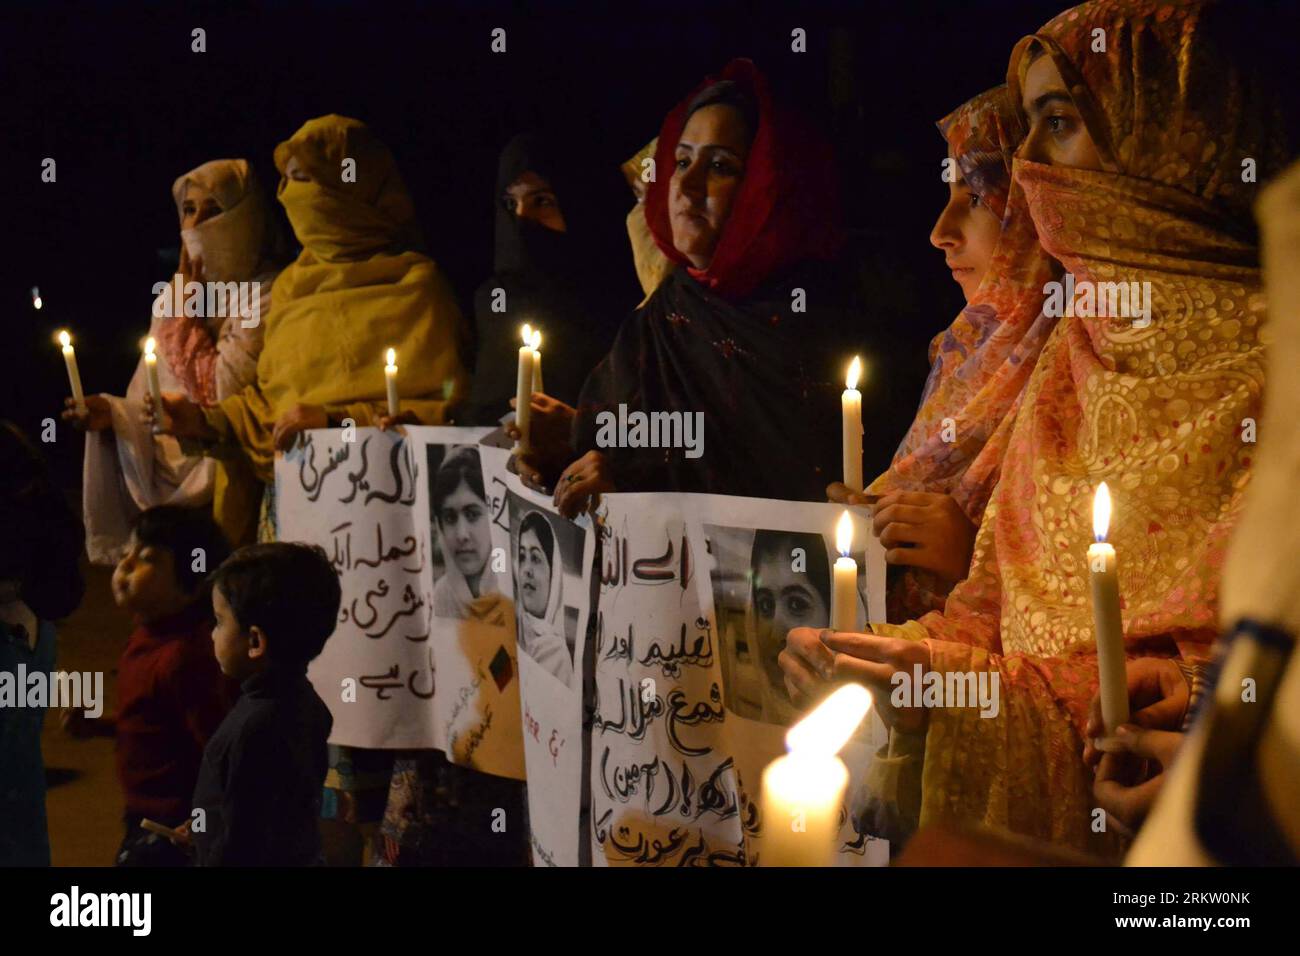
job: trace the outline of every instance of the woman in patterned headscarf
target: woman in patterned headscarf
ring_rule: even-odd
[[[1014,49],[1007,80],[1031,127],[1014,167],[1044,248],[1082,283],[1149,283],[1149,314],[1097,317],[1080,302],[1053,330],[1026,388],[976,544],[970,577],[955,588],[944,610],[899,627],[872,625],[877,636],[793,631],[783,664],[795,692],[815,691],[818,673],[853,677],[878,687],[882,717],[893,724],[894,779],[901,809],[912,796],[921,823],[946,815],[1082,848],[1114,852],[1113,835],[1097,834],[1081,736],[1098,675],[1086,563],[1094,489],[1104,479],[1114,490],[1117,508],[1108,536],[1117,549],[1128,655],[1200,656],[1217,633],[1219,575],[1227,540],[1239,514],[1253,454],[1249,427],[1258,414],[1264,378],[1260,332],[1263,304],[1250,204],[1261,182],[1284,162],[1276,101],[1250,59],[1229,52],[1244,13],[1200,1],[1177,4],[1150,0],[1097,0],[1063,13]],[[973,707],[897,708],[887,704],[893,675],[917,665],[944,674],[991,670],[1001,683],[998,716],[987,720]]]
[[[948,329],[933,338],[930,349],[932,367],[916,416],[888,471],[869,485],[867,495],[878,495],[874,529],[887,548],[887,561],[907,569],[890,580],[890,620],[905,620],[941,608],[952,585],[967,574],[975,532],[997,479],[1017,404],[1056,318],[1042,314],[1042,285],[1052,278],[1054,265],[1039,245],[1022,190],[1011,182],[1012,155],[1024,136],[1023,126],[1005,87],[1000,86],[969,101],[937,124],[947,139],[954,170],[949,203],[937,221],[930,240],[940,249],[967,297],[967,305]],[[836,484],[830,490],[831,499],[861,504],[867,500]]]

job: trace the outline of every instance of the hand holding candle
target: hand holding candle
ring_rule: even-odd
[[[863,490],[863,446],[862,397],[857,388],[862,366],[860,357],[855,357],[849,367],[846,377],[846,388],[842,395],[843,459],[843,482],[851,491],[859,492]]]
[[[760,863],[765,866],[824,866],[831,862],[842,800],[848,781],[848,771],[837,755],[870,710],[872,702],[871,693],[858,684],[848,684],[838,689],[786,734],[788,754],[770,763],[762,775],[762,838]]]
[[[837,524],[836,537],[836,546],[841,556],[836,561],[833,568],[833,591],[830,626],[834,631],[855,631],[857,624],[858,592],[857,587],[857,563],[850,555],[852,543],[852,518],[846,510]]]
[[[1111,516],[1111,500],[1107,485],[1103,481],[1096,491],[1093,508],[1093,522],[1096,541],[1088,550],[1092,600],[1098,659],[1102,716],[1106,735],[1112,737],[1119,726],[1129,721],[1129,713],[1124,643],[1117,570],[1117,556],[1114,547],[1105,541]]]
[[[399,411],[399,397],[397,387],[397,377],[396,354],[394,349],[388,348],[386,356],[385,374],[388,412],[389,418],[397,418]]]
[[[78,412],[84,414],[86,410],[85,399],[74,350],[71,344],[70,334],[65,330],[58,332],[58,340],[61,345],[73,397],[76,403]]]

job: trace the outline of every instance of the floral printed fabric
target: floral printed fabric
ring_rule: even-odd
[[[1053,56],[1109,168],[1088,170],[1015,161],[1014,180],[1021,187],[1044,249],[1080,281],[1149,283],[1150,322],[1121,317],[1063,317],[1044,346],[1011,429],[1000,477],[978,534],[970,577],[955,588],[943,612],[884,632],[927,640],[936,670],[998,670],[1003,712],[985,721],[972,710],[931,712],[923,779],[922,823],[943,813],[1093,850],[1107,848],[1091,830],[1090,778],[1081,762],[1082,726],[1097,681],[1086,550],[1093,538],[1091,514],[1095,486],[1106,480],[1117,503],[1108,538],[1117,547],[1126,641],[1130,654],[1201,654],[1216,635],[1219,580],[1227,543],[1239,515],[1254,453],[1242,425],[1258,416],[1264,380],[1260,278],[1249,216],[1253,185],[1241,182],[1242,159],[1256,158],[1261,181],[1280,166],[1271,102],[1240,61],[1223,58],[1204,2],[1163,3],[1146,0],[1099,0],[1063,13],[1013,52],[1008,81],[1014,97],[1035,43]],[[1093,52],[1094,28],[1106,30],[1107,51]]]

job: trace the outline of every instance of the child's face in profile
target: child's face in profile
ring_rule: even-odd
[[[252,675],[256,669],[256,665],[249,655],[250,642],[248,633],[242,628],[220,588],[215,586],[212,590],[212,603],[216,623],[212,632],[215,656],[224,675],[241,681]]]
[[[183,590],[178,581],[173,554],[163,548],[141,544],[133,533],[126,552],[114,570],[111,583],[114,599],[117,605],[131,612],[144,621],[155,620],[180,611],[191,602],[192,596]]]

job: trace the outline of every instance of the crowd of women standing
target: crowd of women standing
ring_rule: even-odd
[[[233,544],[274,537],[273,460],[306,429],[355,425],[494,424],[510,411],[518,329],[526,314],[565,345],[532,402],[533,451],[515,466],[571,516],[608,491],[695,491],[779,499],[832,500],[870,507],[891,567],[889,619],[861,635],[795,628],[779,661],[795,704],[819,697],[828,680],[856,679],[872,687],[892,735],[865,812],[878,832],[900,839],[941,816],[994,826],[1105,856],[1117,853],[1116,831],[1141,823],[1131,801],[1106,804],[1121,825],[1097,834],[1090,811],[1104,795],[1135,786],[1089,744],[1097,672],[1082,555],[1094,486],[1108,480],[1142,520],[1118,524],[1131,685],[1147,673],[1182,705],[1160,709],[1172,736],[1189,716],[1194,676],[1218,633],[1218,575],[1252,466],[1240,423],[1258,415],[1264,385],[1262,289],[1250,206],[1288,157],[1272,85],[1231,42],[1224,6],[1209,0],[1093,0],[1060,15],[1012,50],[1005,85],[974,97],[938,123],[951,159],[947,201],[930,236],[967,300],[952,323],[934,322],[930,377],[894,461],[864,492],[838,485],[843,365],[869,314],[850,287],[832,148],[748,60],[736,60],[685,96],[627,168],[636,201],[626,223],[641,291],[622,290],[585,270],[573,169],[537,135],[519,136],[504,149],[495,194],[495,272],[476,293],[472,325],[423,245],[414,209],[393,155],[361,121],[333,115],[310,120],[275,150],[279,199],[301,252],[292,260],[276,215],[244,160],[211,161],[173,184],[184,250],[178,271],[187,279],[261,282],[261,325],[167,314],[151,326],[162,356],[163,406],[154,407],[139,369],[122,397],[94,396],[64,416],[88,432],[83,492],[91,559],[114,561],[135,512],[164,503],[211,507]],[[384,817],[384,859],[431,851],[412,831],[436,816],[427,806],[450,788],[521,801],[432,757],[335,750],[325,812],[360,827]],[[1002,718],[983,721],[974,709],[888,707],[890,677],[915,665],[942,671],[997,670],[1002,682]],[[708,453],[597,446],[595,416],[619,408],[704,414]],[[1070,272],[1078,281],[1150,283],[1152,321],[1053,315],[1045,306],[1044,285]],[[403,414],[390,419],[378,370],[390,345],[402,355]]]

